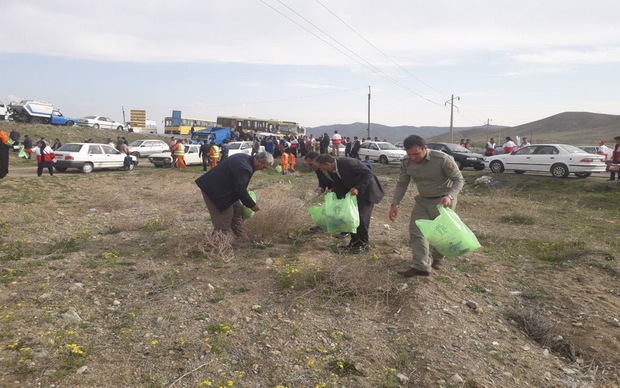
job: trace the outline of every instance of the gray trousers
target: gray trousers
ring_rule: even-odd
[[[428,242],[415,223],[416,220],[432,220],[439,216],[439,211],[437,207],[439,200],[438,198],[430,199],[419,196],[415,196],[415,204],[412,211],[410,219],[409,230],[410,237],[409,244],[412,250],[413,262],[413,268],[424,271],[430,272],[433,261],[439,262],[444,258],[439,253],[429,247]],[[457,202],[456,197],[452,202],[451,208],[455,211]]]
[[[240,238],[245,238],[246,236],[243,226],[243,205],[238,201],[236,202],[230,207],[224,211],[220,211],[214,202],[209,198],[205,192],[201,190],[203,198],[211,217],[212,222],[214,227],[214,231],[227,233],[231,231]]]

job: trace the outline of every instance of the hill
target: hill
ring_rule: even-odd
[[[597,145],[601,139],[610,141],[616,136],[620,135],[620,116],[616,115],[592,113],[588,112],[563,112],[543,119],[513,127],[496,127],[489,130],[485,127],[477,127],[462,131],[455,131],[454,139],[469,138],[476,144],[484,143],[490,137],[494,137],[500,141],[506,136],[517,137],[528,137],[532,143],[565,143],[577,145]],[[442,133],[441,135],[433,137],[432,140],[439,141],[449,141],[449,133]]]

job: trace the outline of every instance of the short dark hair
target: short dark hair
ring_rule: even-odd
[[[422,148],[426,146],[426,142],[425,141],[421,136],[415,135],[410,135],[404,139],[403,144],[405,150],[407,150],[413,147],[420,147]]]
[[[319,153],[312,151],[310,152],[309,152],[304,155],[304,159],[311,160],[312,160],[316,159],[319,155]]]
[[[318,156],[313,160],[316,162],[316,163],[321,165],[330,164],[335,162],[335,158],[334,158],[330,155],[326,154],[322,154]]]
[[[614,140],[620,140],[620,136],[616,136],[615,138],[614,136]]]

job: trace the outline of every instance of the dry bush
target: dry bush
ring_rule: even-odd
[[[210,230],[203,233],[200,238],[187,238],[187,236],[177,236],[176,241],[173,243],[175,248],[173,253],[175,257],[193,257],[204,258],[208,260],[228,262],[232,261],[235,257],[235,253],[233,247],[236,236],[232,233],[228,233],[214,232]]]
[[[292,232],[296,231],[309,217],[305,211],[306,207],[302,200],[296,197],[292,197],[287,190],[281,190],[281,186],[274,186],[261,191],[257,193],[257,202],[261,210],[257,213],[245,223],[247,233],[252,239],[270,242],[287,235]]]
[[[556,324],[547,317],[544,311],[541,307],[536,306],[534,307],[526,307],[522,309],[509,312],[508,316],[515,321],[520,328],[531,338],[542,346],[546,347],[555,352],[574,361],[579,354],[572,343],[559,335],[556,330]]]

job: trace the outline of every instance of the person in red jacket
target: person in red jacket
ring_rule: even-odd
[[[611,163],[607,165],[607,170],[610,171],[610,176],[609,180],[613,182],[616,178],[616,174],[617,170],[613,170],[614,167],[611,166],[611,164],[617,165],[620,164],[620,136],[616,136],[615,138],[614,136],[615,144],[611,158]],[[618,172],[618,180],[620,180],[620,172]]]
[[[42,176],[43,169],[47,168],[50,176],[53,176],[53,164],[55,160],[55,154],[51,147],[43,140],[39,140],[36,147],[33,150],[36,156],[38,165],[37,172],[37,176]]]

